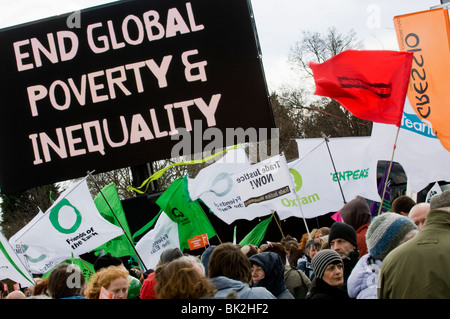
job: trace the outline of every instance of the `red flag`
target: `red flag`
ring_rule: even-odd
[[[400,126],[401,122],[410,74],[413,54],[408,52],[388,51],[381,50],[369,51],[347,50],[322,63],[309,62],[309,65],[313,72],[316,89],[315,94],[329,97],[334,99],[357,117],[375,122]]]

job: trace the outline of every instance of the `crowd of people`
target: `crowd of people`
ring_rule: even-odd
[[[157,266],[144,272],[140,267],[126,268],[121,259],[107,254],[98,258],[94,265],[95,273],[86,280],[80,269],[69,264],[59,264],[46,279],[36,279],[36,284],[24,291],[13,291],[5,299],[45,298],[60,299],[276,299],[409,299],[450,298],[450,274],[447,267],[450,261],[450,189],[433,197],[430,203],[415,203],[409,196],[399,196],[392,204],[392,209],[373,218],[366,200],[358,197],[345,204],[339,212],[343,221],[333,223],[331,227],[315,229],[298,239],[288,235],[277,242],[266,242],[258,247],[251,245],[242,246],[227,242],[207,247],[198,257],[181,252],[177,247],[163,250]]]

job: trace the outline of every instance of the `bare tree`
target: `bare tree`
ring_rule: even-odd
[[[307,84],[313,83],[312,72],[308,65],[310,61],[321,63],[338,54],[348,49],[362,49],[362,44],[357,38],[354,29],[346,34],[341,34],[334,27],[329,29],[325,35],[317,32],[304,31],[302,38],[292,46],[289,55],[289,63],[298,70],[303,79],[301,88],[284,86],[276,97],[278,104],[289,113],[288,117],[296,123],[288,129],[295,129],[295,132],[281,134],[292,134],[292,137],[302,138],[313,137],[320,137],[322,132],[332,137],[347,136],[369,136],[371,131],[372,122],[360,119],[354,116],[346,109],[336,101],[330,98],[314,96]]]

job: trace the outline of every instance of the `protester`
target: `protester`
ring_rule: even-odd
[[[330,231],[330,227],[325,227],[327,226],[323,227],[322,227],[319,229],[322,235],[322,237],[327,236],[328,236]]]
[[[339,212],[339,214],[342,218],[343,222],[353,227],[355,230],[357,238],[357,247],[359,251],[359,257],[367,254],[366,235],[367,230],[370,224],[372,218],[370,208],[366,200],[362,197],[357,197],[344,205]]]
[[[320,243],[314,240],[309,240],[306,245],[305,252],[305,253],[302,258],[299,259],[297,264],[297,268],[301,271],[310,279],[312,278],[313,270],[311,265],[311,261],[314,256],[317,252],[321,250],[321,246],[322,247]]]
[[[330,248],[335,251],[339,254],[343,262],[344,266],[344,284],[346,284],[351,272],[359,259],[359,252],[357,248],[357,238],[356,233],[353,227],[347,224],[340,222],[336,222],[331,226],[328,240]]]
[[[367,246],[369,252],[360,258],[348,279],[347,284],[347,290],[350,297],[358,299],[377,299],[378,278],[382,262],[387,255],[395,248],[415,236],[418,232],[417,228],[409,218],[392,212],[386,212],[374,218],[368,229],[366,236]]]
[[[54,299],[86,299],[84,296],[84,291],[86,287],[85,283],[85,279],[83,274],[79,268],[70,264],[63,263],[56,266],[51,272],[48,278],[47,290],[50,297]]]
[[[390,252],[384,260],[382,265],[379,279],[380,287],[378,297],[384,299],[433,299],[450,298],[450,273],[448,269],[450,262],[450,229],[448,225],[450,224],[450,190],[446,190],[440,194],[433,197],[430,203],[430,211],[424,224],[421,231],[413,238]]]
[[[321,229],[313,229],[311,232],[311,239],[312,239],[316,241],[321,244],[323,244],[322,237],[323,236],[320,230]],[[305,246],[306,248],[306,245]]]
[[[428,203],[423,202],[417,204],[412,207],[408,215],[408,219],[409,218],[414,222],[417,227],[419,231],[421,230],[430,210],[430,204]]]
[[[302,250],[304,250],[306,246],[306,242],[310,239],[310,234],[308,233],[304,233],[301,238],[299,248]]]
[[[153,270],[147,277],[144,281],[141,288],[140,293],[140,299],[156,299],[155,290],[156,282],[155,273]],[[161,253],[160,259],[158,262],[157,267],[183,256],[182,251],[178,248],[168,248]]]
[[[411,209],[416,203],[412,198],[406,195],[402,195],[394,199],[394,200],[391,205],[391,211],[404,216],[408,216],[409,213]]]
[[[191,259],[182,257],[158,267],[156,271],[156,294],[159,299],[190,299],[211,298],[216,294],[211,283],[204,274],[204,270],[200,269],[197,262]]]
[[[247,257],[250,257],[258,253],[259,253],[258,248],[256,246],[249,244],[242,246],[241,249]]]
[[[349,299],[346,291],[340,288],[344,283],[343,263],[341,257],[335,250],[325,249],[318,252],[312,259],[312,265],[315,275],[306,299]]]
[[[208,265],[210,256],[212,252],[216,247],[216,245],[210,245],[210,246],[205,249],[205,250],[202,254],[200,259],[203,266],[205,270],[205,274],[208,278]]]
[[[108,267],[101,269],[92,276],[90,280],[89,285],[86,291],[86,297],[89,299],[99,299],[102,291],[102,287],[112,294],[112,299],[127,299],[128,293],[129,282],[130,278],[129,273],[124,267],[120,266],[115,266],[113,265]]]
[[[285,267],[279,254],[272,252],[263,252],[258,254],[254,255],[249,258],[253,268],[252,273],[252,279],[257,277],[258,281],[253,281],[252,287],[264,287],[268,290],[278,299],[295,299],[286,286],[284,277]]]
[[[15,290],[17,291],[13,291],[7,295],[5,299],[26,299],[26,298],[25,294],[21,291],[19,290]]]
[[[94,267],[94,271],[96,272],[103,268],[106,268],[112,265],[117,266],[123,266],[123,262],[120,258],[112,256],[111,254],[107,253],[98,257],[93,266]]]
[[[44,295],[48,295],[47,286],[48,288],[48,276],[47,278],[41,279],[36,279],[33,291],[33,296]]]
[[[211,253],[208,265],[208,275],[213,286],[217,291],[215,298],[223,299],[232,294],[236,293],[240,299],[275,299],[275,296],[264,287],[254,287],[250,288],[249,285],[251,278],[251,265],[249,260],[241,250],[239,247],[231,243],[222,243],[215,248]]]
[[[133,267],[129,270],[130,275],[136,278],[142,283],[144,281],[144,277],[143,272],[141,268],[137,266]]]

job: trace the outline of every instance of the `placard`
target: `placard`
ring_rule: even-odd
[[[173,138],[183,130],[191,133],[192,144],[184,154],[203,149],[210,141],[202,135],[208,128],[217,128],[224,133],[227,128],[271,128],[275,127],[262,65],[250,2],[246,0],[161,0],[145,1],[134,0],[117,2],[1,30],[0,72],[0,187],[3,194],[82,176],[89,170],[97,173],[171,157],[173,147],[182,141]],[[231,139],[223,141],[224,147],[235,143]]]

